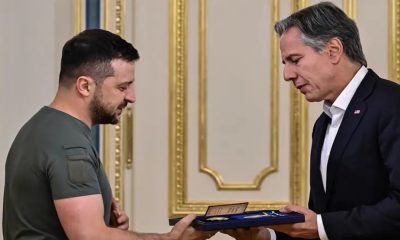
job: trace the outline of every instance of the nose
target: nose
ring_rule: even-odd
[[[297,75],[293,68],[290,64],[286,64],[284,65],[283,76],[285,81],[292,81],[296,79],[297,77]]]
[[[133,86],[129,88],[128,88],[125,96],[125,100],[129,103],[134,103],[136,101],[136,97],[134,88]]]

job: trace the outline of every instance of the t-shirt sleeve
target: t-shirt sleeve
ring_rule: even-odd
[[[98,164],[96,164],[96,159],[92,158],[85,147],[77,146],[69,147],[71,146],[64,146],[62,150],[62,154],[58,154],[58,156],[54,156],[50,161],[47,172],[52,194],[54,200],[59,199],[75,197],[96,194],[100,194],[101,192],[97,175]]]

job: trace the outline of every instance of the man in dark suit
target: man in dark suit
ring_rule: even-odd
[[[293,82],[294,86],[311,102],[323,100],[323,112],[316,122],[313,128],[310,170],[310,188],[309,209],[299,206],[287,206],[281,211],[289,212],[293,211],[305,214],[305,223],[269,226],[274,231],[265,229],[249,230],[231,230],[225,232],[238,239],[288,239],[292,237],[312,239],[316,238],[333,240],[360,239],[389,240],[400,239],[400,85],[381,78],[368,68],[362,49],[358,31],[354,21],[347,17],[343,11],[331,3],[323,2],[301,10],[275,24],[275,30],[279,34],[282,60],[284,67],[284,80]]]

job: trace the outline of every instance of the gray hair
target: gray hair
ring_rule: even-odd
[[[332,3],[328,2],[322,2],[303,9],[276,23],[274,27],[279,36],[286,32],[290,27],[296,27],[300,30],[303,43],[313,48],[318,52],[321,52],[328,42],[333,38],[338,38],[343,44],[345,54],[354,62],[357,62],[367,67],[367,62],[363,52],[358,29],[354,21],[345,14],[342,10]]]

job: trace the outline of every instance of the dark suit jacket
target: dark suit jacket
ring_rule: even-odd
[[[323,112],[316,122],[313,128],[310,170],[310,191],[309,208],[321,214],[325,230],[330,240],[355,240],[359,239],[366,240],[370,239],[379,240],[400,239],[400,86],[390,81],[382,79],[371,70],[369,70],[352,99],[347,109],[333,144],[328,162],[327,175],[326,194],[323,188],[320,170],[320,163],[321,151],[328,123],[331,119]]]

